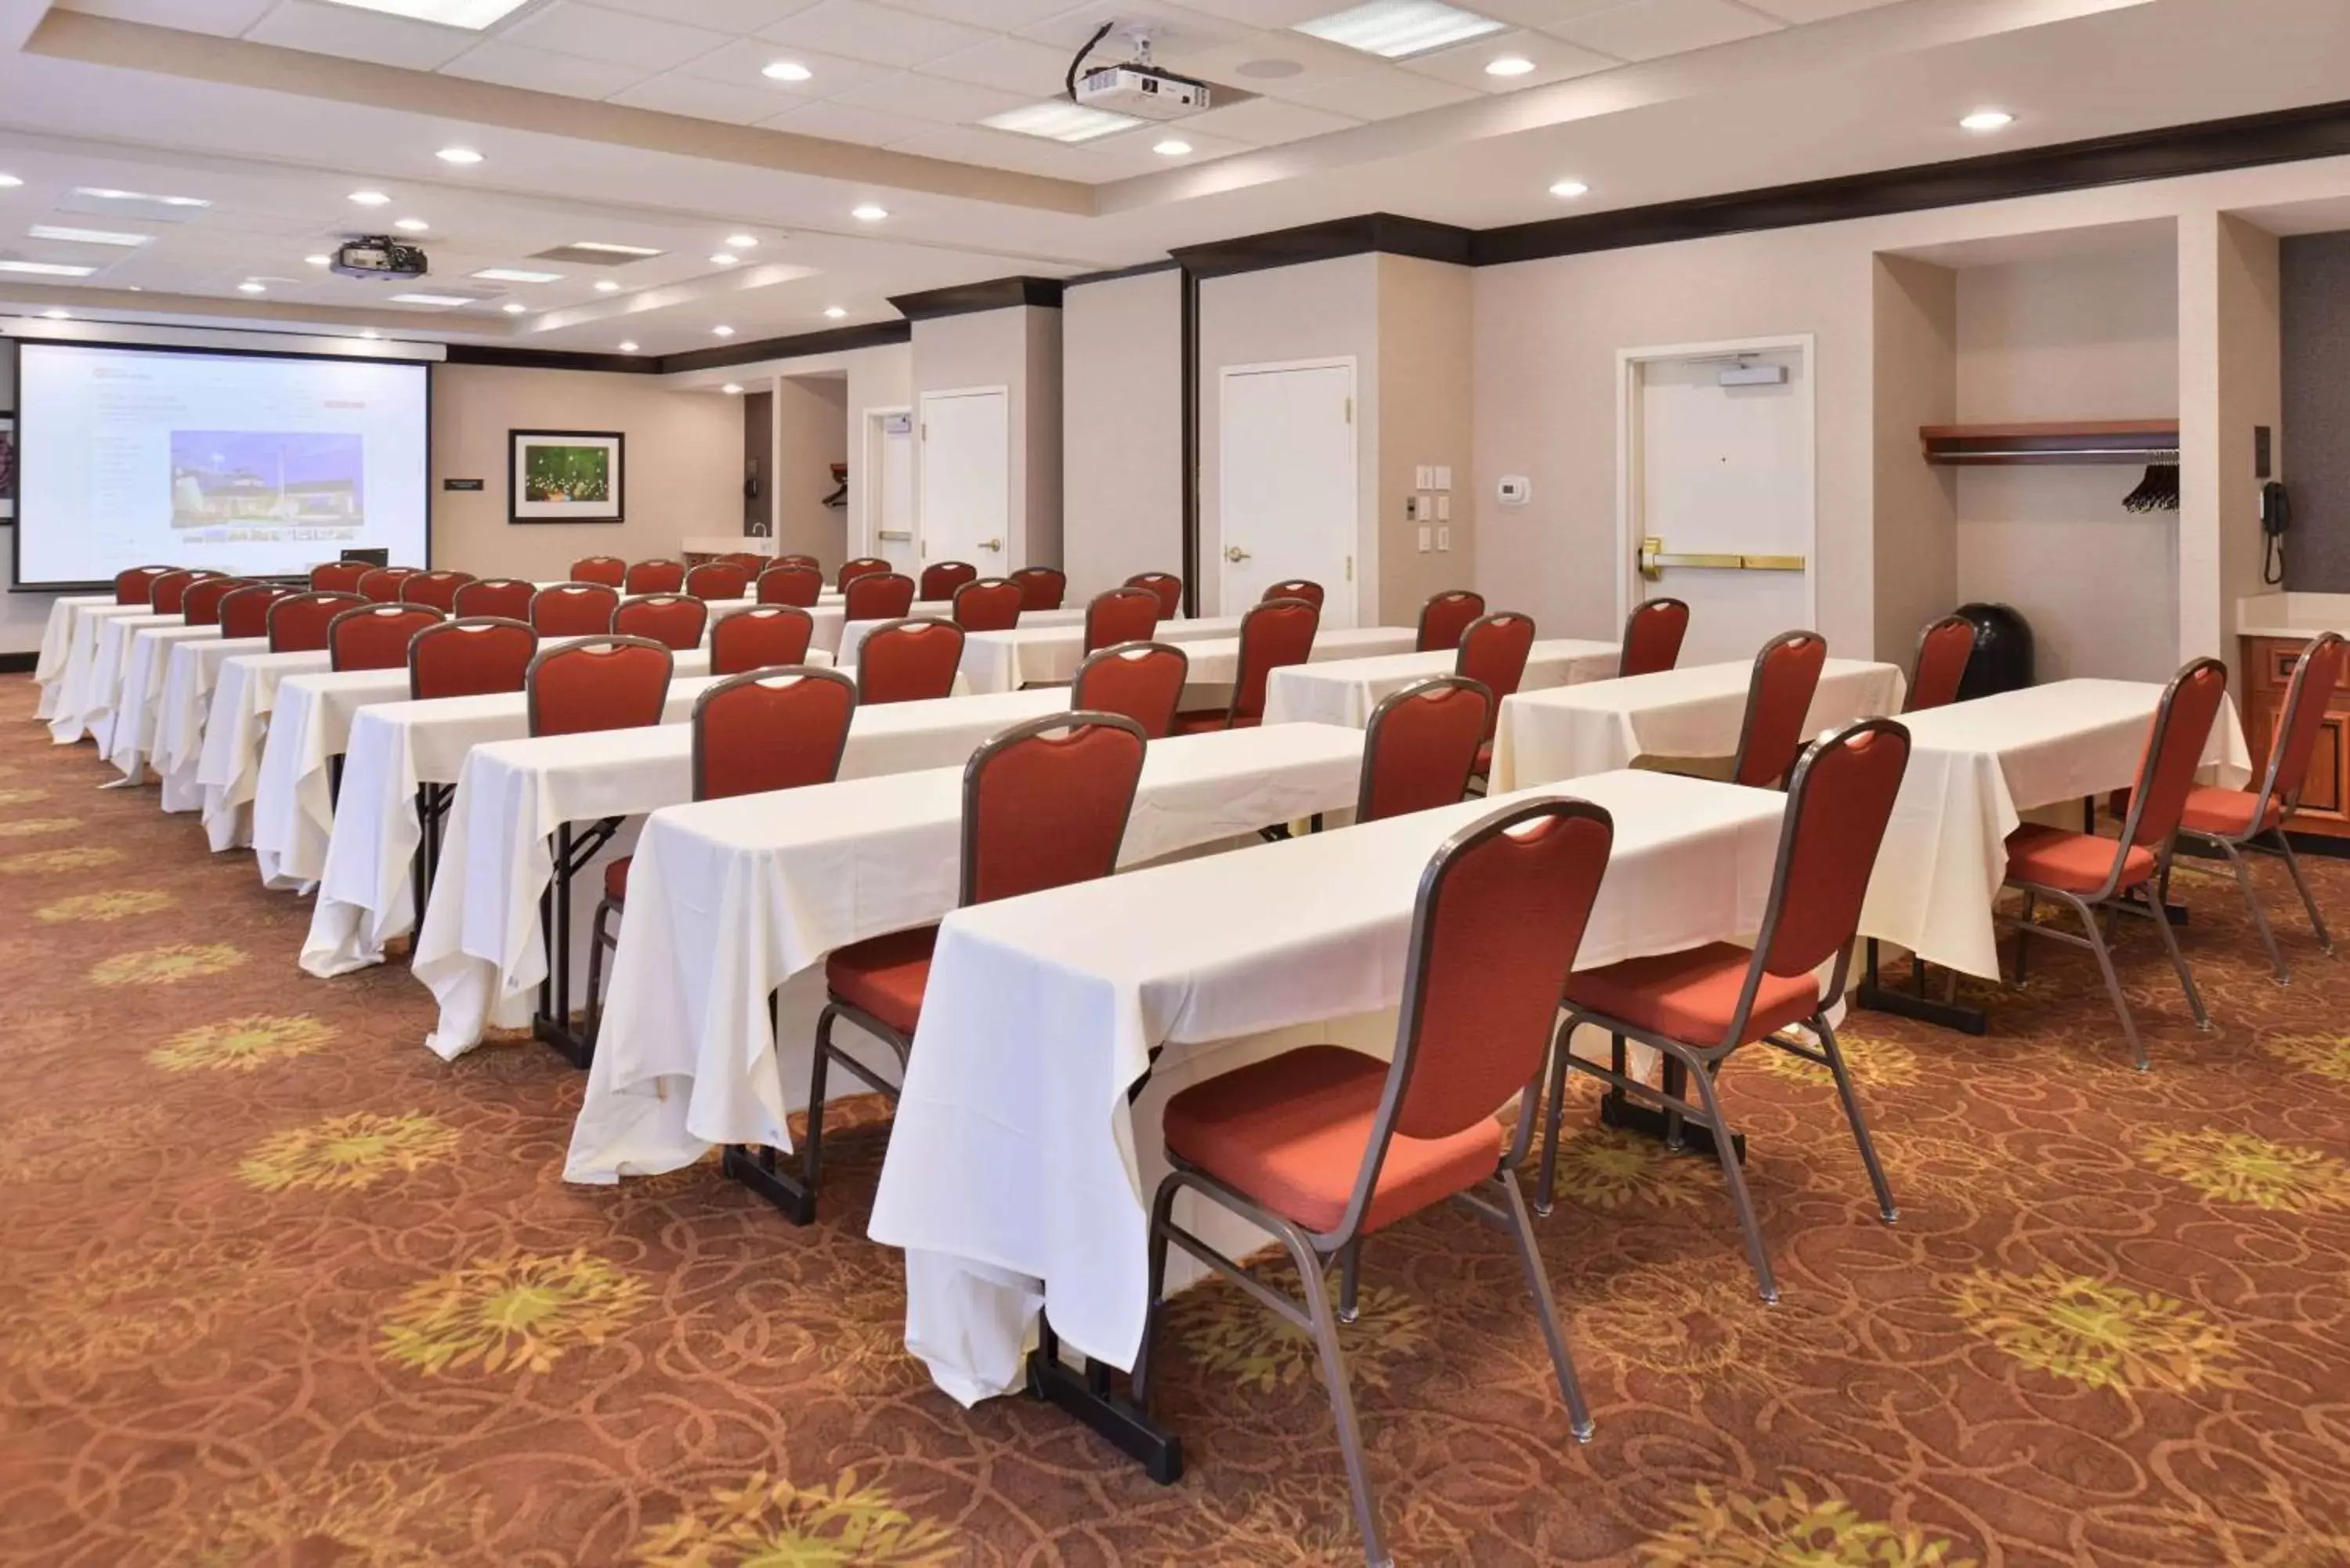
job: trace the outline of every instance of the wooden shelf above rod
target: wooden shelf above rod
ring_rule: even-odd
[[[2175,462],[2179,437],[2178,421],[2063,421],[1920,426],[1919,436],[1927,462],[1942,465],[2012,465],[2089,462],[2143,463],[2167,459]]]

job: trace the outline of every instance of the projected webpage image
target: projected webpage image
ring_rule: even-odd
[[[364,532],[364,441],[360,434],[197,431],[172,431],[172,526],[183,535],[222,542],[296,539],[333,542],[355,539]]]

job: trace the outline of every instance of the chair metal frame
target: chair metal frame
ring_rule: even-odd
[[[271,643],[271,651],[328,651],[329,644],[325,639],[337,615],[373,603],[350,591],[339,590],[312,590],[280,597],[271,603],[268,609],[266,636]],[[290,604],[313,604],[321,599],[344,601],[328,615],[321,630],[322,642],[317,649],[284,649],[277,646],[276,622],[282,607]]]
[[[444,613],[426,605],[394,601],[374,601],[367,606],[348,608],[334,616],[328,625],[328,649],[331,668],[339,673],[343,669],[336,645],[336,629],[348,621],[357,624],[367,620],[392,618],[386,612],[411,619],[417,611],[435,617],[434,620],[411,633],[410,640],[433,625],[445,624],[450,618]],[[404,649],[400,666],[368,666],[360,668],[386,670],[407,667],[408,659]]]
[[[1687,1146],[1686,1124],[1694,1124],[1706,1134],[1721,1168],[1762,1301],[1776,1303],[1779,1288],[1743,1173],[1740,1146],[1723,1111],[1715,1081],[1721,1064],[1746,1045],[1766,1044],[1829,1069],[1885,1223],[1897,1223],[1898,1211],[1829,1015],[1845,996],[1854,943],[1850,934],[1838,943],[1831,976],[1819,987],[1814,1011],[1800,1022],[1818,1041],[1816,1048],[1774,1032],[1747,1042],[1743,1038],[1791,892],[1790,875],[1814,765],[1859,736],[1880,733],[1901,743],[1906,772],[1909,741],[1908,729],[1890,719],[1866,719],[1806,749],[1793,772],[1765,913],[1722,1044],[1696,1045],[1568,1002],[1554,1038],[1544,1140],[1534,1209],[1542,1215],[1551,1211],[1568,1074],[1580,1071],[1609,1085],[1611,1100],[1662,1112],[1667,1147],[1677,1152]],[[1645,1043],[1664,1057],[1662,1085],[1653,1087],[1629,1075],[1626,1040]],[[1575,1030],[1587,1024],[1610,1033],[1612,1056],[1606,1068],[1575,1055],[1570,1047]],[[1687,1099],[1687,1085],[1694,1083],[1700,1099]]]
[[[591,556],[575,560],[567,570],[567,581],[612,587],[617,591],[624,589],[626,576],[629,564],[624,558],[612,556]],[[619,580],[606,582],[601,577],[580,576],[580,567],[590,567],[602,571],[608,569],[608,565],[619,570]]]
[[[680,592],[706,602],[714,597],[730,599],[742,597],[754,592],[758,574],[745,568],[736,562],[720,558],[688,566]],[[721,571],[725,582],[736,586],[738,592],[725,595],[712,595],[696,587],[696,578],[713,570]]]
[[[872,701],[866,691],[867,674],[870,667],[867,654],[873,642],[888,634],[908,628],[919,626],[941,628],[954,634],[957,649],[957,670],[959,673],[962,649],[966,644],[966,637],[962,628],[952,621],[941,618],[909,616],[883,621],[872,628],[858,649],[856,679],[860,704]],[[948,692],[941,695],[952,695],[952,680],[951,677]],[[900,699],[897,701],[918,701],[923,699]]]
[[[2160,896],[2167,884],[2179,831],[2176,828],[2157,846],[2137,846],[2153,849],[2157,867],[2151,877],[2131,886],[2147,888],[2149,896],[2142,900],[2124,897],[2123,875],[2146,807],[2146,784],[2168,739],[2175,701],[2184,682],[2202,670],[2216,670],[2224,684],[2227,667],[2216,659],[2191,659],[2168,681],[2153,719],[2137,781],[2132,790],[2107,877],[2096,891],[2085,895],[2044,884],[2010,878],[2002,882],[2025,894],[2021,918],[1993,915],[1995,929],[2012,930],[2016,937],[2016,979],[2019,985],[2027,979],[2029,945],[2034,937],[2043,937],[2092,952],[2119,1019],[2137,1072],[2150,1071],[2150,1064],[2112,958],[2110,932],[2098,917],[2098,910],[2130,913],[2147,919],[2157,931],[2185,994],[2198,1030],[2210,1033],[2213,1028]],[[2035,918],[2039,900],[2044,897],[2071,909],[2082,920],[2082,935],[2037,924]]]
[[[534,592],[527,619],[541,637],[593,637],[610,635],[611,617],[628,597],[621,589],[611,585],[583,581],[573,581],[537,587]],[[558,602],[570,599],[577,589],[595,589],[613,596],[603,628],[597,631],[584,632],[551,631],[538,626],[536,611],[539,599],[549,595],[560,596]]]
[[[268,609],[278,600],[297,596],[302,591],[286,586],[263,582],[255,582],[235,589],[224,596],[219,607],[222,635],[226,639],[230,635],[228,628],[232,601],[251,594],[258,594],[263,626],[259,632],[243,632],[243,636],[257,636],[265,639],[268,635]]]
[[[187,568],[166,565],[151,565],[124,569],[117,573],[114,579],[115,602],[119,606],[143,604],[152,607],[154,582],[162,576]]]
[[[681,558],[652,557],[629,564],[619,588],[624,598],[661,595],[683,594],[687,569]],[[677,579],[675,587],[637,587],[633,581],[639,573],[650,568],[659,568],[661,576],[666,576],[670,569],[674,568]]]
[[[751,589],[752,596],[762,603],[809,609],[821,603],[824,588],[824,577],[816,567],[787,560],[768,566],[754,578]],[[798,605],[786,600],[766,598],[764,585],[771,578],[798,580],[803,576],[815,579],[816,588],[806,605]]]
[[[1753,659],[1739,740],[1731,763],[1731,781],[1737,782],[1742,777],[1760,709],[1766,672],[1773,654],[1780,649],[1815,640],[1822,645],[1823,666],[1825,659],[1826,639],[1815,630],[1795,629],[1776,635],[1765,642]],[[1802,734],[1803,720],[1798,720],[1795,763],[1806,753]],[[1765,785],[1750,787],[1775,787],[1786,780],[1794,763]],[[1816,697],[1816,676],[1812,698],[1805,700],[1806,714]]]
[[[438,608],[445,615],[455,615],[454,598],[457,592],[476,580],[473,575],[452,569],[442,568],[419,571],[401,580],[398,602],[424,604],[428,607]],[[411,589],[419,583],[449,586],[450,603],[439,605],[410,597]]]
[[[421,835],[411,867],[415,895],[414,907],[420,913],[426,909],[442,851],[446,817],[458,786],[453,783],[420,783],[415,796]],[[408,661],[411,701],[431,700],[421,688],[418,667],[418,647],[423,639],[453,632],[461,628],[516,628],[532,638],[535,659],[539,635],[525,621],[504,617],[455,617],[420,630],[410,641]]]
[[[206,625],[218,626],[220,619],[220,607],[229,595],[249,587],[261,586],[254,579],[216,576],[200,578],[190,584],[182,596],[182,612],[183,624],[193,626]],[[198,606],[190,603],[200,591],[209,596],[209,619],[199,621],[195,618]]]
[[[1428,678],[1391,693],[1376,706],[1366,723],[1363,762],[1354,819],[1357,824],[1376,820],[1370,815],[1384,726],[1391,713],[1410,700],[1419,700],[1439,691],[1460,690],[1474,692],[1485,704],[1485,729],[1489,732],[1496,704],[1490,689],[1479,680],[1456,674]],[[1481,742],[1471,747],[1455,799],[1469,799],[1469,785],[1476,772],[1476,758]]]
[[[1269,586],[1261,597],[1259,603],[1268,603],[1284,599],[1298,599],[1310,604],[1319,612],[1326,607],[1326,591],[1321,584],[1311,579],[1286,579]]]
[[[914,618],[914,606],[920,601],[917,582],[906,575],[893,570],[880,573],[859,573],[842,592],[843,622],[869,619]],[[890,579],[906,585],[906,609],[898,617],[889,618],[863,613],[866,607],[858,603],[858,599],[871,595],[859,596],[856,591],[856,584],[877,579]]]
[[[1085,619],[1081,624],[1081,647],[1087,658],[1117,646],[1154,639],[1158,622],[1165,618],[1163,599],[1150,589],[1126,585],[1096,595],[1087,602]],[[1115,604],[1130,602],[1136,595],[1149,598],[1154,612],[1151,636],[1144,638],[1124,638],[1114,642],[1094,643],[1096,608],[1107,601]]]
[[[517,586],[523,589],[523,613],[519,616],[488,618],[519,619],[527,623],[530,598],[538,591],[536,586],[525,579],[498,577],[494,578],[477,578],[461,585],[452,597],[452,614],[466,618],[482,618],[484,612],[468,612],[458,603],[472,590],[484,587],[502,592],[509,592]]]
[[[959,559],[950,559],[926,564],[916,579],[916,601],[931,603],[944,601],[950,603],[961,587],[983,579],[975,564]],[[945,590],[942,594],[932,591],[935,586],[943,586]],[[936,581],[944,577],[943,585]]]
[[[895,571],[890,562],[881,557],[866,556],[852,558],[844,562],[836,576],[834,587],[845,595],[848,584],[857,577],[869,575]]]
[[[1023,609],[1051,610],[1062,608],[1066,600],[1067,575],[1058,568],[1045,566],[1027,566],[1007,574],[1007,579],[1021,586],[1024,597]],[[1051,584],[1049,592],[1037,597],[1049,598],[1049,602],[1031,602],[1030,584],[1047,582]]]
[[[378,568],[365,562],[339,561],[320,562],[312,567],[306,577],[307,591],[357,593],[359,581],[369,572]],[[327,587],[319,582],[319,575],[322,571],[339,577],[348,573],[348,580],[339,587]]]
[[[1268,666],[1262,673],[1258,711],[1253,716],[1242,713],[1243,695],[1249,684],[1251,657],[1254,649],[1249,628],[1260,612],[1296,606],[1312,613],[1315,618],[1305,662],[1311,662],[1313,642],[1318,640],[1320,608],[1309,600],[1285,597],[1262,600],[1243,613],[1236,639],[1237,646],[1232,693],[1224,714],[1223,729],[1244,727],[1238,722],[1245,717],[1261,723],[1263,702],[1269,699],[1269,680],[1272,670],[1287,666]],[[1211,713],[1213,710],[1196,710],[1197,713]]]
[[[1338,1323],[1350,1320],[1362,1231],[1419,1054],[1434,944],[1432,916],[1441,888],[1463,857],[1492,837],[1535,819],[1596,821],[1613,832],[1611,815],[1591,802],[1550,796],[1499,810],[1452,834],[1436,851],[1420,877],[1408,950],[1409,955],[1392,1060],[1351,1195],[1336,1230],[1317,1232],[1271,1210],[1168,1149],[1170,1171],[1158,1188],[1151,1208],[1147,1322],[1130,1377],[1133,1404],[1148,1416],[1164,1316],[1167,1248],[1170,1242],[1220,1273],[1263,1306],[1313,1339],[1317,1349],[1367,1563],[1392,1563],[1382,1548],[1363,1442],[1337,1333]],[[1512,1237],[1576,1439],[1587,1443],[1594,1429],[1516,1172],[1528,1152],[1534,1117],[1521,1115],[1508,1148],[1488,1180],[1447,1200]],[[1244,1266],[1172,1220],[1174,1199],[1187,1188],[1247,1220],[1277,1238],[1301,1278],[1303,1301],[1286,1295],[1252,1275]],[[1543,1064],[1539,1055],[1520,1103],[1531,1108],[1541,1088]],[[1326,1282],[1328,1263],[1339,1263],[1341,1307],[1334,1310]]]

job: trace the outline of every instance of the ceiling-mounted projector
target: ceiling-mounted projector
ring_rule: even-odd
[[[349,277],[407,279],[425,276],[429,270],[428,257],[420,247],[386,236],[375,235],[348,240],[332,254],[330,271]]]
[[[1080,106],[1146,119],[1169,119],[1203,111],[1211,106],[1209,85],[1139,62],[1092,68],[1079,78],[1075,97]]]

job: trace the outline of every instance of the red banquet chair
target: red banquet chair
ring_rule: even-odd
[[[1260,603],[1268,603],[1284,599],[1300,599],[1311,605],[1318,611],[1325,607],[1326,596],[1322,585],[1310,579],[1292,579],[1272,585],[1263,591]]]
[[[769,557],[754,552],[740,551],[723,554],[714,558],[716,563],[734,566],[744,574],[746,583],[753,580],[771,563]]]
[[[359,590],[359,584],[368,573],[377,568],[365,562],[337,561],[317,564],[310,570],[308,581],[311,591],[355,593]]]
[[[754,574],[732,561],[716,560],[692,567],[685,575],[683,591],[693,597],[703,600],[741,598],[747,595]]]
[[[653,726],[661,722],[673,667],[672,651],[659,642],[640,638],[606,635],[541,649],[532,659],[525,674],[529,733],[534,737]]]
[[[977,568],[967,562],[951,560],[932,564],[924,568],[920,578],[917,597],[925,602],[951,601],[961,587],[979,579]]]
[[[1950,615],[1929,625],[1921,636],[1904,711],[1914,712],[1947,705],[1959,700],[1960,690],[1973,650],[1975,627],[1962,616]]]
[[[271,607],[279,600],[295,596],[296,590],[281,585],[254,584],[236,588],[222,599],[218,614],[223,639],[267,638]]]
[[[400,566],[373,567],[360,577],[357,591],[374,603],[400,603],[404,586],[408,579],[420,574],[418,568]]]
[[[823,577],[814,566],[787,563],[772,566],[762,572],[757,580],[756,596],[762,604],[812,608],[819,603],[823,590]]]
[[[1778,788],[1794,767],[1804,745],[1804,729],[1826,656],[1826,640],[1816,632],[1798,630],[1774,636],[1759,652],[1753,666],[1740,740],[1732,763],[1731,782],[1750,787]]]
[[[911,612],[916,587],[913,579],[894,572],[862,574],[849,580],[844,595],[844,621],[890,619],[906,617]]]
[[[1188,673],[1188,657],[1180,647],[1154,642],[1130,642],[1101,649],[1086,657],[1076,673],[1071,692],[1071,708],[1119,714],[1134,721],[1149,739],[1157,740],[1170,735]]]
[[[624,575],[622,585],[624,594],[631,597],[656,594],[674,594],[682,591],[686,572],[682,562],[669,558],[653,558],[630,564]]]
[[[331,670],[341,671],[401,669],[408,665],[410,642],[424,628],[444,623],[442,613],[426,606],[371,603],[364,607],[347,609],[334,617],[327,631]]]
[[[1416,648],[1419,651],[1452,650],[1459,647],[1469,628],[1486,614],[1484,597],[1470,590],[1446,590],[1431,597],[1424,605],[1419,618]]]
[[[1520,613],[1505,611],[1481,617],[1465,628],[1457,645],[1454,675],[1480,683],[1488,692],[1490,707],[1473,772],[1480,778],[1491,773],[1492,747],[1503,700],[1518,691],[1537,629],[1532,618]]]
[[[973,752],[964,773],[959,905],[968,907],[1103,877],[1114,870],[1148,744],[1138,725],[1119,715],[1072,710],[1010,727]],[[791,1199],[780,1207],[795,1223],[809,1224],[816,1215],[828,1068],[836,1063],[894,1103],[898,1088],[832,1043],[835,1023],[844,1018],[883,1044],[896,1061],[900,1083],[916,1028],[938,928],[929,926],[873,938],[834,950],[826,962],[827,1002],[819,1016],[800,1176],[774,1172],[771,1179]]]
[[[1661,672],[1675,668],[1690,620],[1690,608],[1682,600],[1658,597],[1637,606],[1627,617],[1622,638],[1618,678]]]
[[[613,615],[621,600],[618,589],[606,585],[574,582],[535,590],[527,618],[540,636],[591,636],[610,633]]]
[[[952,618],[966,632],[1015,630],[1025,599],[1021,585],[1005,578],[973,580],[954,590],[952,597]]]
[[[182,608],[184,623],[190,626],[219,625],[221,617],[221,605],[229,594],[257,585],[247,579],[222,576],[213,576],[202,579],[189,587],[182,597]]]
[[[1420,877],[1392,1062],[1332,1044],[1306,1045],[1193,1085],[1169,1099],[1162,1120],[1170,1169],[1152,1203],[1146,1324],[1131,1381],[1133,1403],[1149,1412],[1164,1333],[1167,1246],[1171,1242],[1235,1282],[1316,1344],[1367,1562],[1387,1563],[1337,1324],[1352,1315],[1357,1262],[1364,1239],[1450,1199],[1512,1237],[1574,1436],[1586,1441],[1593,1428],[1515,1171],[1529,1144],[1533,1119],[1522,1114],[1507,1147],[1500,1114],[1513,1096],[1536,1093],[1555,1008],[1607,864],[1614,826],[1607,813],[1586,802],[1547,798],[1497,811],[1445,840]],[[1274,1234],[1301,1276],[1302,1299],[1274,1289],[1174,1218],[1175,1199],[1186,1189]],[[1336,1311],[1326,1282],[1330,1260],[1341,1264]]]
[[[150,584],[150,607],[158,615],[182,614],[186,590],[199,579],[196,572],[182,568],[166,571],[154,577]]]
[[[328,651],[330,623],[341,613],[368,606],[370,602],[355,593],[316,592],[283,596],[268,607],[267,629],[271,652]]]
[[[2030,823],[2009,834],[2003,885],[2025,893],[2022,919],[2000,921],[2017,933],[2017,981],[2026,978],[2030,940],[2040,936],[2088,950],[2095,958],[2139,1071],[2148,1070],[2147,1059],[2114,963],[2100,912],[2123,912],[2151,917],[2199,1029],[2210,1030],[2210,1021],[2159,898],[2147,896],[2166,882],[2175,840],[2194,790],[2194,777],[2228,689],[2227,668],[2217,659],[2199,659],[2186,664],[2167,686],[2153,719],[2136,783],[2128,795],[2119,840]],[[2043,897],[2072,909],[2083,920],[2083,936],[2038,925],[2033,917]]]
[[[1842,998],[1864,897],[1910,753],[1909,735],[1898,722],[1879,719],[1856,723],[1814,747],[1794,770],[1763,919],[1752,949],[1723,941],[1579,971],[1565,980],[1564,1020],[1551,1057],[1550,1100],[1536,1208],[1550,1210],[1568,1071],[1586,1072],[1608,1085],[1613,1097],[1653,1104],[1666,1114],[1669,1147],[1682,1147],[1684,1124],[1693,1122],[1711,1135],[1763,1301],[1777,1301],[1776,1282],[1716,1085],[1716,1073],[1735,1050],[1760,1042],[1829,1068],[1885,1222],[1898,1215],[1829,1016]],[[1655,1089],[1627,1073],[1626,1039],[1649,1044],[1665,1058],[1662,1087]],[[1568,1048],[1575,1029],[1585,1024],[1609,1033],[1613,1050],[1607,1067],[1575,1055]],[[1799,1023],[1811,1031],[1817,1047],[1784,1034]],[[1825,986],[1817,971],[1832,960],[1834,967]]]
[[[531,661],[538,650],[538,636],[526,623],[510,618],[483,617],[446,620],[424,626],[413,634],[406,649],[411,701],[524,691]]]
[[[700,648],[710,616],[706,603],[691,596],[671,593],[656,593],[623,599],[613,611],[609,628],[617,635],[646,638],[680,651]]]
[[[114,582],[116,603],[122,606],[152,604],[154,582],[162,576],[183,569],[168,566],[150,566],[126,569],[117,574]]]
[[[628,563],[619,557],[608,556],[593,556],[574,561],[568,574],[568,580],[577,583],[588,583],[617,588],[625,587],[629,567]]]
[[[1493,701],[1491,692],[1476,680],[1456,675],[1422,680],[1391,694],[1379,703],[1368,719],[1356,820],[1357,824],[1454,804],[1465,799],[1489,731]]]
[[[470,618],[491,618],[529,621],[533,597],[538,591],[534,584],[521,579],[495,578],[468,581],[458,587],[452,597],[452,609],[456,615]]]
[[[1161,618],[1174,618],[1180,615],[1183,586],[1181,578],[1172,574],[1161,572],[1146,572],[1129,577],[1123,587],[1144,589],[1155,595],[1160,600]]]
[[[2340,634],[2326,632],[2311,640],[2295,660],[2266,768],[2255,791],[2196,785],[2188,791],[2178,834],[2217,853],[2228,860],[2269,958],[2277,984],[2289,984],[2291,972],[2277,944],[2242,852],[2251,849],[2280,856],[2301,898],[2320,949],[2330,956],[2334,948],[2285,828],[2301,806],[2316,746],[2326,722],[2327,694],[2337,689],[2350,665],[2350,646]],[[2126,794],[2116,815],[2127,815]]]
[[[814,632],[814,619],[806,610],[793,607],[769,605],[731,615],[716,621],[710,631],[711,673],[717,676],[731,676],[779,666],[799,665],[806,661]]]
[[[892,570],[890,564],[883,559],[870,556],[853,558],[844,563],[837,574],[835,587],[845,594],[850,583],[861,576],[887,573]]]
[[[950,621],[929,618],[894,619],[874,628],[858,650],[856,679],[861,704],[880,704],[944,698],[951,695],[965,641],[963,630]]]
[[[1284,599],[1258,604],[1243,615],[1239,639],[1238,666],[1229,706],[1222,711],[1197,711],[1177,714],[1175,732],[1183,733],[1255,726],[1261,722],[1269,675],[1274,669],[1308,661],[1318,626],[1318,608],[1302,600]]]
[[[1083,652],[1087,655],[1116,646],[1151,640],[1162,614],[1161,600],[1148,590],[1128,587],[1104,591],[1087,603],[1084,628]]]
[[[691,717],[691,791],[695,801],[777,791],[831,782],[837,774],[857,704],[854,684],[841,673],[822,668],[788,666],[745,672],[710,687],[697,699]],[[613,919],[623,912],[632,857],[623,857],[606,865],[603,897],[594,916],[586,1003],[591,1041],[599,1026],[603,958],[619,941]]]
[[[399,597],[400,602],[424,605],[446,613],[454,612],[456,596],[461,588],[475,580],[471,574],[452,570],[433,570],[415,573],[401,583]]]
[[[1060,609],[1065,602],[1067,580],[1066,575],[1056,568],[1038,566],[1023,567],[1010,574],[1010,580],[1019,585],[1023,592],[1023,609],[1042,611]]]
[[[821,573],[821,563],[816,556],[799,553],[787,553],[775,557],[775,566],[796,566]]]

